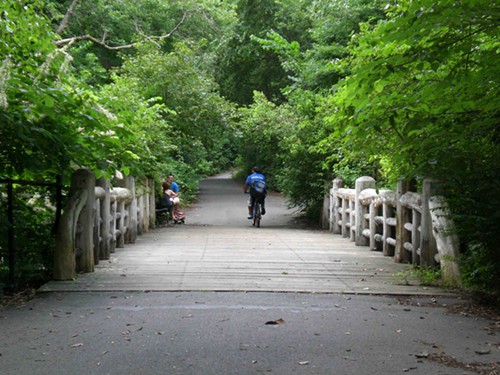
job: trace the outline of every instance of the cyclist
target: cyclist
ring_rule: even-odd
[[[266,178],[258,167],[253,167],[252,172],[246,179],[243,189],[244,193],[247,193],[249,189],[250,195],[248,201],[248,219],[253,219],[253,209],[256,199],[260,201],[262,205],[262,215],[266,214],[265,213],[265,205],[264,205],[267,192],[267,187]]]

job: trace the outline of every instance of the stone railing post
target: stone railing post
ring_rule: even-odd
[[[454,232],[454,226],[453,222],[449,217],[449,210],[447,204],[442,196],[432,196],[429,201],[430,214],[432,219],[433,235],[436,240],[440,263],[443,279],[447,285],[457,286],[461,284],[460,279],[458,260],[459,250],[459,241],[458,237]]]
[[[349,197],[348,201],[349,213],[349,237],[350,241],[354,242],[355,240],[355,229],[356,231],[355,224],[355,217],[356,213],[355,209],[356,205],[355,203],[356,199],[355,194],[355,190]]]
[[[145,214],[144,216],[145,208],[145,196],[146,195],[142,194],[138,197],[137,201],[138,205],[137,212],[137,219],[138,223],[137,228],[137,235],[143,235],[145,226],[144,221],[145,223]]]
[[[328,229],[330,225],[331,218],[330,201],[330,191],[328,190],[329,191],[325,193],[323,200],[323,205],[321,215],[321,225],[322,229]]]
[[[97,179],[97,185],[104,190],[104,196],[101,202],[101,216],[102,218],[100,228],[101,237],[102,241],[101,245],[99,249],[99,259],[104,260],[110,259],[111,247],[111,210],[110,187],[110,182],[103,178]]]
[[[420,245],[420,239],[421,213],[416,210],[417,209],[412,209],[412,229],[411,233],[412,253],[412,264],[421,264],[421,256],[420,258],[421,251],[419,247]]]
[[[145,188],[144,197],[144,201],[143,222],[143,228],[144,232],[148,232],[150,227],[150,211],[151,207],[150,206],[150,199],[151,191],[150,184],[151,180],[145,176],[144,181]]]
[[[341,214],[342,222],[341,233],[344,238],[348,238],[350,235],[350,229],[348,223],[349,215],[350,217],[349,210],[349,200],[345,194],[341,197],[342,201]]]
[[[117,207],[118,203],[115,196],[111,194],[111,189],[110,192],[110,220],[109,224],[110,228],[110,253],[114,253],[116,249],[117,237]]]
[[[156,206],[156,201],[155,192],[156,190],[155,185],[155,181],[152,179],[150,179],[149,186],[150,190],[149,199],[149,208],[150,206],[149,213],[149,219],[150,227],[154,227],[156,223],[156,210],[155,212]]]
[[[129,214],[126,208],[130,206],[133,200],[133,196],[131,192],[128,188],[122,188],[118,187],[112,189],[111,194],[111,199],[114,203],[112,210],[114,209],[114,232],[112,231],[114,239],[116,243],[116,247],[122,248],[126,242],[125,235],[128,231],[127,221],[129,221]]]
[[[369,238],[366,238],[363,234],[363,230],[369,228],[369,224],[365,217],[368,212],[368,207],[361,204],[359,199],[362,191],[366,189],[375,189],[375,180],[371,177],[364,176],[357,179],[355,185],[355,204],[354,208],[355,214],[355,241],[356,245],[361,246],[369,246]]]
[[[94,206],[96,198],[95,197],[95,185],[96,181],[95,176],[89,169],[80,169],[75,172],[73,176],[75,185],[78,188],[86,190],[88,192],[86,201],[79,218],[78,222],[81,228],[79,237],[78,246],[81,252],[81,256],[77,257],[76,264],[77,271],[82,272],[94,272],[94,246],[93,242],[94,234]]]
[[[117,203],[116,210],[117,220],[116,243],[116,247],[119,248],[123,248],[125,243],[125,234],[126,228],[125,219],[126,221],[125,201],[121,200],[118,200]]]
[[[125,179],[125,187],[131,191],[132,195],[132,200],[128,208],[128,225],[127,230],[125,234],[125,243],[135,243],[137,237],[138,229],[138,217],[137,202],[135,184],[135,178],[132,176],[127,176]]]
[[[96,199],[94,203],[94,229],[93,227],[94,239],[93,241],[94,245],[94,264],[97,265],[99,264],[100,256],[100,250],[103,245],[102,234],[102,224],[103,220],[102,213],[104,207],[102,205],[105,196],[105,192],[103,188],[99,186],[95,186],[95,195]]]
[[[77,240],[78,235],[78,224],[81,212],[88,200],[89,191],[86,183],[82,183],[81,178],[82,171],[73,174],[67,203],[62,213],[57,230],[54,253],[54,270],[53,278],[56,280],[72,280],[76,278],[77,274],[76,255],[77,250],[76,248],[79,244]]]
[[[411,237],[405,229],[404,225],[411,220],[411,210],[407,209],[403,206],[401,202],[401,198],[405,193],[409,191],[411,185],[409,181],[402,180],[398,183],[397,187],[396,206],[396,244],[395,248],[394,261],[397,263],[407,263],[410,259],[410,253],[405,250],[404,246],[405,242],[411,242]]]
[[[396,192],[389,190],[383,190],[379,193],[382,199],[382,214],[383,218],[382,227],[382,250],[384,256],[394,256],[394,252],[395,240],[396,235],[391,232],[395,232],[395,222],[393,226],[394,216],[394,208],[396,205]],[[391,241],[394,240],[394,243]]]
[[[420,246],[421,265],[431,267],[436,265],[436,258],[437,250],[436,241],[432,233],[432,221],[429,206],[429,201],[435,189],[434,186],[437,182],[437,180],[428,179],[424,179],[422,187],[422,204],[420,240]]]
[[[378,209],[377,206],[380,202],[379,196],[377,192],[374,188],[369,188],[361,191],[358,196],[357,204],[363,206],[363,225],[358,229],[362,231],[363,241],[362,246],[369,245],[371,250],[377,250],[377,245],[376,241],[378,228],[380,232],[380,224],[377,223],[377,213]]]
[[[412,264],[420,264],[420,228],[422,205],[421,201],[422,201],[421,195],[415,192],[408,191],[398,199],[404,212],[405,221],[402,227],[405,232],[400,237],[404,239],[403,247],[408,253],[408,258]]]
[[[344,182],[342,178],[335,178],[333,181],[333,186],[330,194],[331,200],[330,204],[331,208],[331,212],[330,221],[331,219],[330,230],[335,234],[342,234],[341,223],[342,219],[340,217],[341,213],[339,211],[340,207],[339,202],[339,198],[337,194],[339,189],[343,187]]]

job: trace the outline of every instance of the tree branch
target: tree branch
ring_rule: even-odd
[[[73,0],[72,4],[70,6],[67,11],[67,12],[64,17],[56,32],[59,35],[61,35],[67,26],[69,22],[70,17],[72,16],[77,5],[80,0]]]
[[[57,47],[61,47],[65,45],[80,41],[87,40],[91,41],[95,44],[110,50],[117,50],[121,49],[132,48],[136,43],[132,43],[127,45],[115,46],[108,46],[104,40],[100,40],[90,35],[84,35],[82,36],[73,37],[59,40],[58,39],[55,43]]]
[[[180,27],[185,21],[187,18],[190,12],[188,11],[183,14],[182,18],[172,30],[168,33],[164,35],[160,36],[149,36],[149,38],[153,39],[162,40],[171,37]]]
[[[61,47],[76,42],[86,40],[93,42],[93,43],[109,50],[115,50],[128,49],[133,47],[140,42],[136,42],[124,45],[116,46],[111,46],[106,43],[106,33],[101,40],[97,38],[87,34],[85,35],[68,38],[58,40],[54,43],[57,47]],[[160,41],[171,37],[181,26],[187,18],[189,11],[183,14],[182,18],[169,33],[159,36],[147,36],[139,32],[141,36],[152,41],[155,39]],[[74,0],[72,6],[78,2],[80,0]],[[66,17],[70,11],[68,10]],[[60,27],[61,30],[62,23]]]

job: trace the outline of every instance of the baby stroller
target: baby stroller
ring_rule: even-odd
[[[174,210],[172,214],[172,217],[175,224],[184,224],[185,222],[185,213],[182,211],[178,210]]]

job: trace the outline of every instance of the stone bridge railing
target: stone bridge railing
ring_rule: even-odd
[[[368,246],[371,250],[380,251],[386,256],[394,257],[395,262],[429,266],[440,264],[444,279],[451,285],[459,283],[457,258],[458,254],[457,238],[452,233],[452,224],[448,217],[444,198],[434,194],[433,185],[437,182],[432,180],[424,180],[421,193],[409,191],[410,183],[402,181],[398,184],[397,191],[385,190],[376,191],[374,178],[362,177],[356,180],[355,188],[344,188],[342,179],[335,179],[325,202],[323,216],[323,224],[333,233],[348,238],[360,246]]]
[[[111,187],[110,182],[104,179],[96,179],[93,173],[85,169],[81,169],[74,173],[67,203],[60,220],[56,237],[54,279],[59,280],[74,280],[79,272],[93,272],[96,265],[102,260],[108,260],[116,248],[121,248],[128,243],[134,243],[138,235],[141,235],[154,225],[156,220],[155,203],[155,184],[153,180],[146,178],[140,179],[138,184],[134,177],[128,176],[121,181],[122,187]]]

